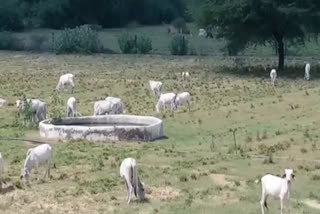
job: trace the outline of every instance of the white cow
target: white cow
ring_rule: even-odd
[[[38,99],[27,99],[27,101],[30,106],[32,114],[32,120],[35,122],[41,122],[41,121],[46,119],[47,117],[47,105],[45,102],[41,101]],[[16,105],[19,111],[19,112],[23,112],[25,110],[26,104],[21,100],[16,100]]]
[[[112,102],[114,106],[112,107],[116,109],[115,111],[116,113],[114,114],[119,114],[126,113],[125,106],[125,105],[121,99],[119,98],[109,96],[104,100]]]
[[[264,205],[268,210],[267,203],[267,197],[269,196],[280,199],[281,210],[281,214],[283,214],[284,202],[283,204],[284,199],[287,199],[288,204],[289,203],[291,188],[292,182],[294,178],[293,170],[291,169],[285,169],[285,174],[281,177],[276,176],[268,174],[264,176],[261,179],[262,191],[261,202],[260,200],[262,214],[264,214]]]
[[[120,166],[120,175],[125,181],[127,189],[127,203],[129,204],[131,200],[132,194],[133,193],[141,200],[145,200],[145,187],[144,183],[141,183],[138,174],[138,169],[137,164],[135,159],[131,158],[127,158],[122,161],[122,162]]]
[[[0,109],[2,107],[6,107],[8,103],[7,102],[6,100],[0,98]]]
[[[67,117],[76,117],[77,115],[77,103],[75,98],[74,97],[70,97],[67,102]]]
[[[175,101],[177,96],[175,93],[167,93],[165,94],[161,94],[158,101],[156,105],[156,111],[159,112],[163,109],[165,110],[166,107],[170,107],[172,112],[174,110],[177,108]]]
[[[310,69],[311,67],[309,63],[308,62],[305,66],[305,74],[304,79],[308,81],[309,81],[310,77]]]
[[[190,81],[190,76],[189,72],[182,72],[182,75],[183,81]]]
[[[124,105],[121,101],[121,103],[116,102],[115,104],[115,100],[103,100],[95,102],[94,107],[94,116],[98,115],[115,114],[123,114],[124,112],[124,108],[123,110]]]
[[[21,180],[23,177],[28,184],[31,171],[34,168],[37,172],[40,165],[41,164],[45,162],[47,166],[46,167],[46,171],[44,177],[44,178],[49,177],[50,177],[50,163],[52,155],[52,147],[48,144],[43,144],[28,150],[26,158],[24,165],[24,170],[22,175],[21,176]]]
[[[61,76],[60,75],[59,81],[56,87],[57,92],[59,92],[63,89],[64,89],[65,86],[71,86],[72,90],[72,94],[73,93],[75,84],[74,83],[74,75],[70,73],[66,74],[65,74]]]
[[[277,74],[276,69],[272,69],[270,73],[271,82],[272,86],[275,86],[275,82],[277,77]]]
[[[4,168],[4,162],[1,152],[0,154],[0,187],[1,189],[2,180],[3,182]]]
[[[186,103],[187,105],[188,103],[189,110],[190,112],[190,103],[191,97],[189,92],[181,92],[183,93],[179,93],[176,97],[175,102],[177,108],[182,105]]]
[[[207,33],[205,29],[199,29],[199,33],[198,36],[201,37],[207,37]]]
[[[150,87],[152,91],[155,96],[159,96],[161,92],[162,86],[162,82],[158,81],[156,81],[150,80],[149,83]]]

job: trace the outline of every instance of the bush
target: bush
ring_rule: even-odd
[[[118,39],[118,41],[119,47],[122,53],[126,54],[130,54],[137,53],[137,35],[133,36],[127,33],[122,33]]]
[[[12,34],[8,32],[1,32],[0,35],[0,49],[3,50],[22,50],[23,48],[23,46],[20,39],[19,39],[15,36]]]
[[[140,36],[142,37],[138,37],[137,42],[137,48],[139,53],[144,54],[148,54],[152,49],[152,41],[149,37],[145,36]]]
[[[27,49],[30,50],[36,51],[40,51],[45,47],[43,47],[46,42],[47,44],[48,38],[46,36],[38,35],[31,35],[29,39],[29,43]]]
[[[123,33],[125,34],[121,34],[118,40],[119,47],[122,53],[127,54],[133,54],[138,53],[145,54],[149,53],[152,49],[152,41],[149,37],[143,36],[139,36],[135,35],[133,36],[127,33]]]
[[[62,121],[61,120],[65,113],[64,108],[63,102],[61,98],[55,93],[53,93],[50,98],[52,98],[51,99],[50,103],[52,107],[51,106],[50,116],[52,123],[56,123],[60,121]]]
[[[177,35],[172,39],[170,47],[170,51],[172,55],[187,55],[188,53],[188,41],[185,37],[181,35]]]
[[[73,29],[67,29],[63,30],[61,34],[57,39],[55,46],[55,51],[57,54],[68,53],[83,53],[88,54],[93,53],[97,53],[102,51],[102,48],[100,40],[98,37],[98,33],[90,28],[83,26],[81,27],[77,27]]]

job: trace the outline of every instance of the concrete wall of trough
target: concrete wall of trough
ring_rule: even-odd
[[[91,141],[151,141],[163,137],[163,125],[162,120],[154,117],[129,115],[108,115],[104,116],[94,116],[70,118],[64,118],[60,121],[52,125],[51,120],[47,120],[40,122],[39,127],[41,136],[49,139],[68,140],[79,140],[79,139]]]

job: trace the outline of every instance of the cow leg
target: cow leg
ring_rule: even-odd
[[[280,204],[281,214],[283,214],[283,210],[284,206],[283,202],[283,198],[280,198]]]
[[[129,185],[129,194],[128,205],[130,202],[132,197],[133,189],[132,185]]]
[[[187,102],[189,110],[189,113],[191,108],[190,107],[190,102],[188,100]]]
[[[50,177],[50,160],[48,160],[47,163],[47,167],[46,172],[44,176],[44,180],[46,177]]]

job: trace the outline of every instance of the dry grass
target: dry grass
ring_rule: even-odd
[[[293,187],[293,200],[291,212],[295,214],[304,212],[315,213],[320,212],[295,199],[305,199],[318,184],[318,180],[312,180],[310,174],[319,174],[319,169],[313,166],[319,165],[319,136],[317,128],[320,124],[319,80],[314,79],[308,83],[300,78],[286,78],[279,75],[278,87],[273,91],[268,79],[268,74],[247,76],[234,73],[221,73],[221,66],[232,64],[233,59],[221,57],[211,58],[202,56],[199,61],[194,57],[133,56],[129,55],[60,56],[45,54],[41,55],[10,52],[0,52],[0,97],[9,100],[9,107],[0,110],[0,136],[39,139],[38,130],[26,130],[16,125],[14,119],[16,112],[14,103],[23,93],[30,97],[39,98],[49,103],[60,75],[66,72],[74,73],[76,77],[75,96],[79,102],[79,111],[84,115],[92,115],[94,102],[107,96],[118,96],[122,98],[131,114],[150,115],[164,118],[164,131],[167,139],[151,143],[129,143],[125,142],[95,143],[78,141],[72,142],[60,142],[50,141],[54,149],[54,163],[57,167],[52,169],[52,179],[44,181],[34,179],[43,175],[43,170],[37,175],[32,174],[31,187],[23,187],[1,196],[0,213],[62,213],[136,213],[213,213],[259,213],[260,186],[252,182],[266,173],[281,174],[283,169],[288,167],[297,169],[297,179]],[[146,182],[149,200],[146,204],[135,201],[129,206],[125,202],[126,192],[124,183],[120,178],[118,168],[122,159],[129,156],[137,158],[142,182]],[[149,79],[160,80],[164,83],[163,92],[177,92],[188,91],[192,94],[191,113],[184,108],[173,116],[168,113],[156,114],[154,105],[157,100],[151,94],[147,84]],[[19,187],[19,178],[27,149],[35,145],[0,140],[0,150],[6,161],[5,179]],[[251,65],[265,64],[274,62],[274,58],[246,58]],[[190,86],[184,86],[180,75],[182,71],[190,71],[192,79]],[[273,164],[262,164],[268,148],[272,149]],[[237,152],[235,151],[232,133],[228,130],[236,128]],[[270,209],[275,213],[278,208],[278,203],[270,202]],[[72,95],[67,91],[60,96],[65,101]],[[304,58],[288,61],[292,65],[303,62]],[[302,153],[301,148],[307,149],[308,153]],[[255,136],[260,134],[259,141]],[[304,94],[306,89],[309,95]]]

